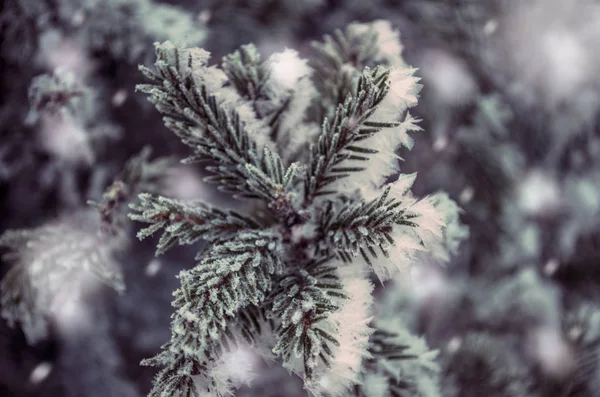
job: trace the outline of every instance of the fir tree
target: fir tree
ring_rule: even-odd
[[[158,255],[176,244],[187,245],[202,239],[209,244],[196,256],[197,266],[179,273],[181,287],[174,292],[171,339],[160,354],[142,364],[162,367],[155,380],[150,396],[224,396],[232,390],[234,375],[223,370],[222,358],[247,343],[266,357],[274,354],[286,368],[302,377],[306,388],[316,395],[362,395],[360,386],[365,372],[378,371],[378,377],[393,377],[392,396],[406,384],[396,372],[379,372],[380,360],[413,359],[411,355],[402,356],[403,346],[389,331],[377,330],[371,314],[373,287],[368,275],[375,273],[382,282],[400,271],[406,273],[419,254],[442,246],[446,214],[438,209],[434,198],[415,199],[409,191],[416,175],[399,175],[397,150],[402,145],[411,146],[406,132],[418,129],[407,110],[416,103],[419,87],[411,69],[402,60],[398,35],[386,21],[355,25],[316,46],[313,68],[290,49],[262,61],[255,47],[250,44],[223,58],[221,65],[208,66],[209,53],[199,48],[180,48],[169,42],[157,44],[155,68],[140,67],[150,83],[137,86],[163,115],[165,124],[194,152],[184,162],[202,163],[209,175],[206,181],[254,206],[236,210],[216,207],[202,202],[185,202],[151,194],[140,194],[140,203],[132,205],[131,219],[149,224],[137,234],[142,239],[162,230],[156,251]],[[314,84],[321,87],[321,100],[316,100]]]

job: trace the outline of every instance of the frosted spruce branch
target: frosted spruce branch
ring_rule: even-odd
[[[244,216],[234,211],[224,211],[201,202],[185,203],[164,197],[147,194],[140,194],[140,203],[131,207],[133,211],[130,215],[130,219],[150,224],[150,226],[139,231],[137,236],[141,239],[148,237],[160,229],[165,229],[157,245],[157,254],[162,254],[176,243],[180,245],[191,244],[201,239],[211,242],[229,238],[242,231],[254,229],[258,229],[260,225],[252,219]]]
[[[408,395],[416,395],[426,397],[440,397],[441,395],[436,384],[441,371],[436,359],[439,351],[429,349],[423,340],[411,334],[401,322],[397,320],[393,313],[386,313],[390,318],[379,317],[373,325],[377,330],[370,336],[368,348],[369,357],[365,359],[361,374],[362,382],[354,390],[354,395],[360,397],[382,396],[389,397]]]
[[[334,117],[331,121],[326,119],[323,123],[323,130],[311,152],[311,159],[306,180],[306,197],[310,202],[315,196],[335,193],[335,191],[323,190],[325,186],[339,179],[348,177],[352,172],[361,171],[365,168],[357,167],[345,167],[340,164],[345,160],[356,160],[365,161],[369,159],[368,155],[377,151],[355,144],[379,132],[384,128],[390,128],[397,124],[368,121],[369,116],[371,116],[388,92],[388,84],[389,72],[383,68],[377,68],[373,70],[366,68],[358,82],[357,92],[355,96],[348,95],[343,104],[338,106]]]
[[[253,44],[248,44],[243,46],[238,50],[223,58],[222,69],[237,92],[245,99],[249,101],[253,110],[258,118],[263,120],[271,129],[270,139],[276,141],[279,133],[281,118],[284,112],[291,102],[292,96],[287,96],[278,98],[278,93],[271,90],[269,86],[272,79],[271,69],[268,61],[262,61],[259,53]]]
[[[232,85],[240,96],[252,102],[253,107],[260,119],[265,116],[260,108],[260,101],[262,101],[270,99],[270,94],[267,89],[270,71],[267,64],[262,61],[259,53],[253,44],[248,44],[241,47],[237,50],[223,58],[222,67],[223,71],[227,76]]]
[[[389,253],[386,247],[393,247],[396,242],[393,237],[394,227],[399,226],[418,227],[417,223],[410,220],[417,216],[406,212],[403,202],[389,196],[392,187],[388,187],[380,197],[367,203],[345,203],[345,205],[337,206],[331,201],[326,204],[324,212],[320,214],[321,228],[324,233],[322,237],[328,248],[332,251],[344,262],[351,262],[355,256],[360,254],[368,264],[377,259],[379,254],[389,258]]]
[[[327,328],[325,321],[330,313],[340,309],[340,303],[335,301],[347,298],[343,291],[343,286],[338,279],[335,266],[313,266],[312,271],[300,270],[297,274],[284,278],[279,285],[279,292],[275,295],[272,309],[274,315],[278,317],[281,321],[277,334],[278,340],[272,351],[288,362],[292,361],[294,357],[302,357],[305,380],[310,381],[313,377],[313,371],[319,360],[329,367],[333,354],[332,346],[339,346],[339,343]]]
[[[143,361],[144,365],[161,365],[168,364],[155,380],[155,387],[151,395],[162,396],[163,390],[169,390],[173,393],[183,393],[187,388],[192,375],[200,375],[206,360],[216,361],[220,353],[235,345],[236,340],[230,327],[234,314],[248,305],[256,306],[264,301],[266,295],[272,288],[271,276],[284,270],[280,258],[281,242],[277,234],[266,231],[252,231],[243,233],[231,239],[217,244],[210,248],[199,264],[189,271],[182,271],[179,276],[181,287],[174,292],[175,299],[172,305],[176,310],[172,317],[173,321],[171,342],[164,346],[164,351],[154,358]],[[252,339],[251,334],[256,331],[247,329],[257,316],[251,312],[246,312],[246,316],[241,321],[246,320],[245,334],[247,339]],[[183,386],[184,390],[173,385]],[[198,395],[196,391],[189,395]]]
[[[253,124],[254,120],[245,119],[238,109],[225,102],[228,98],[220,98],[209,92],[209,88],[205,82],[196,80],[191,72],[192,67],[202,67],[203,60],[196,66],[193,52],[180,54],[180,50],[170,45],[157,46],[157,60],[154,71],[144,67],[139,68],[155,84],[151,85],[138,85],[138,90],[148,94],[150,99],[164,115],[165,124],[187,145],[194,149],[194,153],[185,162],[208,162],[206,169],[214,175],[206,180],[216,183],[225,191],[247,198],[261,198],[274,202],[285,199],[286,191],[295,176],[297,166],[293,164],[286,169],[278,155],[265,146],[265,142],[257,139],[247,130],[261,127]]]
[[[378,48],[377,43],[378,36],[376,29],[371,29],[360,31],[356,29],[357,24],[352,24],[344,29],[335,31],[333,35],[325,35],[322,41],[315,41],[311,43],[315,54],[311,59],[311,65],[317,73],[316,84],[322,94],[320,105],[324,108],[324,112],[333,105],[343,102],[346,97],[350,95],[354,78],[352,69],[346,67],[351,64],[355,69],[359,70],[376,65]]]
[[[130,218],[148,225],[137,234],[141,239],[163,230],[157,245],[157,255],[177,244],[186,245],[203,239],[207,246],[196,255],[197,264],[179,275],[181,286],[175,293],[171,340],[158,355],[142,363],[162,367],[155,380],[150,396],[226,396],[237,385],[223,360],[247,343],[254,352],[270,359],[274,353],[284,367],[302,377],[306,389],[317,396],[346,396],[358,393],[364,360],[380,360],[369,348],[369,339],[375,330],[372,321],[373,286],[368,276],[373,272],[383,281],[414,264],[418,252],[442,249],[446,214],[438,209],[440,201],[429,197],[418,201],[409,192],[416,175],[398,175],[396,148],[411,145],[406,133],[417,128],[405,109],[416,104],[417,80],[400,57],[401,47],[389,24],[381,22],[353,25],[351,31],[358,38],[363,34],[376,48],[364,53],[364,62],[373,66],[349,70],[339,103],[319,102],[314,83],[327,74],[313,70],[290,49],[263,60],[251,44],[225,57],[220,66],[208,66],[209,53],[197,48],[179,48],[168,42],[156,45],[157,57],[153,70],[142,66],[141,71],[152,82],[138,87],[164,116],[165,125],[195,152],[186,161],[201,162],[210,175],[206,179],[238,198],[254,199],[261,216],[198,202],[188,202],[142,193],[139,204],[131,205]],[[398,54],[386,56],[382,37],[391,41]],[[331,63],[331,74],[343,73],[345,62]],[[342,49],[352,55],[353,40]],[[396,175],[394,183],[385,180]]]
[[[221,66],[233,89],[245,100],[256,116],[269,130],[269,137],[286,164],[305,157],[306,146],[313,136],[318,133],[318,127],[310,115],[309,109],[317,92],[313,83],[312,72],[306,60],[302,60],[294,50],[287,49],[280,53],[275,53],[263,61],[254,44],[243,45],[238,51],[224,57]]]

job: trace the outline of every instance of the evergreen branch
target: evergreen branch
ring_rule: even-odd
[[[408,353],[410,346],[398,342],[398,334],[393,332],[389,332],[378,328],[373,334],[369,342],[369,352],[372,357],[370,360],[374,362],[385,359],[391,361],[416,359],[418,356]]]
[[[194,150],[194,155],[187,158],[185,162],[208,162],[207,170],[216,175],[206,180],[217,184],[225,191],[239,194],[243,196],[255,198],[259,197],[247,186],[246,163],[258,164],[259,160],[256,156],[258,152],[257,145],[244,130],[239,115],[233,111],[228,113],[218,105],[216,98],[208,93],[206,86],[196,87],[191,76],[185,77],[185,81],[174,68],[157,62],[157,67],[168,88],[164,88],[158,85],[152,86],[138,86],[139,90],[150,95],[150,100],[156,105],[158,110],[167,115],[164,119],[166,125],[180,138],[182,142]]]
[[[268,332],[272,332],[274,328],[273,321],[267,318],[265,311],[265,306],[248,305],[238,310],[234,317],[228,317],[226,326],[220,332],[218,341],[214,341],[213,350],[205,352],[206,356],[202,359],[195,359],[183,354],[172,356],[171,344],[163,346],[164,351],[152,358],[143,360],[142,364],[149,366],[165,366],[154,378],[154,387],[149,397],[162,397],[166,393],[170,395],[197,396],[199,386],[204,387],[206,392],[211,392],[211,389],[216,389],[216,380],[210,378],[210,368],[221,355],[230,351],[244,342],[250,345],[256,345],[259,337]],[[192,376],[204,375],[202,385],[192,381]]]
[[[175,361],[159,371],[159,373],[154,377],[152,389],[147,397],[162,397],[166,396],[181,397],[200,397],[193,378],[194,374],[198,374],[204,372],[206,367],[194,360],[185,359],[182,355]]]
[[[333,201],[328,202],[320,217],[321,223],[320,228],[329,250],[333,251],[343,262],[351,262],[353,257],[359,254],[364,258],[367,263],[371,264],[371,260],[378,257],[378,250],[387,258],[389,254],[386,248],[395,245],[393,234],[395,226],[400,225],[412,227],[418,227],[418,225],[410,220],[415,216],[406,212],[404,208],[400,208],[403,203],[395,198],[389,198],[391,187],[388,186],[381,196],[367,203],[361,202],[357,203],[345,202],[339,210]]]
[[[166,366],[155,383],[152,395],[161,396],[177,393],[177,386],[187,382],[187,378],[198,374],[202,364],[208,361],[214,361],[222,351],[228,348],[235,340],[230,321],[239,310],[249,305],[259,305],[272,287],[271,275],[282,272],[281,249],[281,238],[277,233],[266,231],[239,232],[236,237],[213,246],[195,268],[180,273],[181,287],[174,292],[175,299],[172,304],[176,310],[172,317],[172,334],[171,341],[163,347],[163,351],[153,358],[142,361],[142,365]]]
[[[152,192],[159,191],[167,168],[172,165],[172,160],[168,158],[160,158],[153,161],[148,161],[152,150],[148,147],[144,147],[140,153],[130,159],[125,165],[120,175],[107,189],[104,194],[101,202],[97,202],[90,200],[87,204],[97,209],[100,214],[101,220],[101,230],[105,233],[115,236],[118,234],[125,221],[125,217],[123,209],[129,203],[133,202],[140,192]]]
[[[139,195],[139,204],[129,205],[133,212],[128,215],[130,219],[150,224],[150,226],[140,230],[137,235],[139,239],[144,239],[159,230],[164,229],[157,246],[157,255],[161,254],[176,244],[183,245],[192,244],[201,239],[211,242],[228,239],[241,231],[260,228],[260,226],[256,221],[231,210],[224,211],[204,203],[200,202],[185,203],[178,200],[143,193]]]
[[[0,237],[0,248],[9,249],[2,259],[15,263],[0,282],[1,309],[0,314],[12,326],[19,323],[29,343],[35,343],[47,335],[47,315],[52,312],[58,298],[74,292],[63,289],[69,283],[76,283],[83,272],[90,272],[102,282],[119,292],[123,292],[125,287],[120,269],[113,263],[112,254],[118,243],[113,237],[98,233],[98,229],[88,227],[89,223],[97,220],[89,218],[90,212],[78,213],[80,224],[69,225],[65,223],[51,224],[33,229],[11,230],[5,231]]]
[[[30,277],[27,267],[22,264],[16,264],[5,274],[0,283],[0,299],[1,315],[7,322],[10,327],[15,327],[19,322],[28,340],[32,342],[42,339],[47,334],[47,325],[45,314],[37,304],[38,295]]]
[[[249,125],[237,109],[218,100],[203,81],[194,77],[194,73],[189,73],[194,61],[192,53],[188,55],[187,66],[181,64],[182,53],[176,48],[167,43],[157,46],[157,59],[154,71],[140,66],[140,70],[155,84],[138,85],[137,89],[149,95],[149,99],[164,115],[165,125],[175,133],[183,142],[194,150],[194,154],[184,161],[189,162],[207,162],[206,168],[212,175],[206,181],[219,184],[220,189],[234,194],[239,197],[262,198],[269,202],[280,199],[281,191],[268,191],[256,187],[277,184],[267,179],[272,176],[264,166],[263,150],[249,130],[260,127],[256,125]],[[269,153],[270,157],[280,157],[275,153]],[[263,172],[251,172],[256,169]]]
[[[388,80],[389,72],[384,68],[378,67],[374,69],[365,68],[359,80],[355,96],[348,96],[343,104],[339,105],[333,119],[324,121],[321,134],[316,144],[312,146],[310,162],[305,183],[306,199],[309,204],[315,196],[330,194],[334,192],[322,190],[324,187],[339,179],[347,177],[353,172],[362,170],[362,168],[351,168],[335,167],[345,160],[369,160],[364,155],[368,150],[354,144],[368,138],[385,128],[396,126],[396,123],[383,123],[367,121],[388,92]]]
[[[273,328],[272,321],[267,320],[264,306],[249,305],[238,310],[233,318],[228,316],[226,326],[221,329],[218,338],[214,343],[212,350],[204,352],[204,358],[195,358],[183,354],[173,355],[172,343],[165,345],[162,352],[156,356],[142,361],[142,365],[151,366],[164,366],[154,378],[154,386],[148,397],[161,397],[165,395],[183,396],[199,396],[199,388],[209,393],[218,388],[217,381],[223,382],[225,380],[211,378],[211,368],[221,355],[232,350],[243,342],[253,345],[257,343],[259,337],[266,332],[265,325],[271,333]],[[202,375],[202,382],[196,382],[193,377],[197,377]]]
[[[373,65],[378,53],[377,38],[377,32],[374,30],[369,30],[362,32],[357,32],[355,23],[346,27],[343,31],[338,29],[334,32],[334,36],[328,35],[324,35],[322,43],[317,41],[312,42],[311,45],[316,52],[316,56],[310,59],[315,66],[315,70],[324,73],[340,70],[344,64],[349,63],[359,70]]]
[[[235,328],[243,340],[250,345],[257,345],[259,337],[265,335],[267,332],[272,333],[275,328],[275,323],[272,319],[268,317],[266,304],[257,306],[253,305],[247,306],[240,310],[236,314],[235,321],[230,327]]]
[[[138,86],[163,115],[165,123],[194,153],[185,161],[205,163],[209,181],[238,197],[263,199],[271,213],[260,215],[272,228],[264,230],[265,224],[232,211],[220,210],[199,202],[189,203],[146,194],[140,195],[140,203],[132,206],[130,218],[150,224],[137,235],[142,239],[163,228],[157,248],[159,254],[175,244],[189,244],[200,239],[209,240],[209,247],[197,255],[197,267],[180,273],[181,287],[174,293],[171,340],[160,353],[142,364],[164,367],[155,380],[151,396],[226,394],[233,378],[220,369],[231,350],[241,342],[260,344],[262,331],[276,334],[273,350],[288,369],[304,376],[307,391],[344,395],[370,371],[380,380],[385,377],[391,394],[417,391],[399,373],[406,368],[395,364],[423,359],[394,335],[382,331],[372,339],[370,352],[367,347],[371,333],[372,284],[353,266],[342,270],[335,256],[348,263],[360,254],[380,278],[410,263],[419,249],[428,248],[441,233],[441,221],[429,200],[411,204],[403,198],[415,177],[408,176],[381,192],[385,179],[396,171],[395,148],[408,141],[405,132],[414,127],[409,116],[403,124],[396,123],[397,116],[418,99],[416,80],[399,55],[401,46],[390,24],[381,21],[370,24],[356,24],[326,40],[315,62],[316,78],[321,80],[321,96],[310,121],[323,120],[321,134],[306,153],[299,153],[314,134],[313,123],[305,123],[305,111],[316,97],[312,70],[291,49],[262,61],[254,45],[248,45],[225,57],[219,68],[206,66],[209,53],[200,49],[180,49],[168,42],[157,46],[157,59],[153,69],[140,68],[152,84]],[[350,176],[362,181],[361,174],[369,176],[370,191],[352,185]],[[390,39],[397,54],[389,55],[383,52]],[[289,164],[289,159],[308,158],[307,165]],[[281,151],[283,158],[271,148],[292,145]],[[399,138],[391,138],[397,130],[403,133]],[[329,194],[336,195],[330,199],[318,199]],[[393,72],[376,63],[395,68]]]
[[[254,44],[249,44],[239,47],[241,48],[224,57],[221,67],[227,76],[229,81],[243,98],[254,102],[269,99],[268,93],[265,90],[265,85],[270,75],[270,70],[265,63],[261,62],[260,56]],[[259,117],[262,115],[258,113]]]
[[[313,267],[312,272],[303,269],[285,278],[281,281],[279,290],[273,300],[272,314],[282,321],[277,331],[277,342],[272,351],[281,357],[287,365],[292,365],[293,357],[302,357],[304,378],[309,382],[312,378],[316,367],[320,360],[328,368],[333,354],[332,346],[339,346],[336,338],[330,332],[325,321],[331,313],[340,309],[340,300],[347,298],[335,273],[336,267],[323,265]]]
[[[368,356],[364,361],[362,373],[363,379],[374,376],[384,379],[387,384],[387,392],[382,396],[389,397],[401,397],[406,395],[423,396],[435,396],[439,395],[437,382],[440,369],[435,361],[438,351],[428,349],[423,340],[411,334],[402,326],[397,324],[393,327],[389,324],[383,328],[380,320],[377,325],[379,326],[371,336],[369,341]],[[356,385],[354,395],[360,397],[367,397],[371,395],[362,385]]]
[[[250,103],[255,113],[271,130],[269,136],[272,142],[277,142],[280,124],[283,115],[289,109],[293,94],[293,90],[283,94],[273,87],[274,83],[272,73],[272,65],[269,59],[263,63],[254,43],[239,47],[241,48],[224,57],[221,66],[229,81],[239,95]]]
[[[321,94],[322,107],[326,109],[342,101],[350,95],[354,76],[343,65],[351,65],[357,70],[375,66],[378,52],[377,39],[377,34],[373,29],[358,33],[354,25],[350,25],[343,30],[336,30],[333,36],[325,35],[322,42],[315,41],[311,43],[314,53],[310,60],[311,67],[315,70],[316,84]]]

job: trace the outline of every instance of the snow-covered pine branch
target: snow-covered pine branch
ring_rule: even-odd
[[[311,78],[313,73],[306,60],[301,59],[296,51],[288,49],[280,53],[276,53],[267,59],[262,61],[257,49],[253,44],[248,44],[224,58],[221,66],[232,86],[240,96],[246,100],[258,118],[268,125],[270,129],[270,137],[274,142],[280,155],[287,161],[292,161],[300,159],[306,154],[306,146],[318,132],[318,125],[310,121],[308,117],[308,109],[317,93]]]
[[[346,262],[351,262],[353,258],[359,254],[370,264],[372,259],[377,259],[379,253],[388,258],[389,254],[385,247],[393,246],[395,242],[392,234],[396,226],[418,227],[418,225],[410,220],[416,215],[407,214],[402,202],[390,196],[391,187],[387,187],[381,196],[369,202],[345,203],[336,206],[334,202],[328,201],[325,212],[320,217],[322,222],[321,229],[325,235],[323,237],[332,251],[336,253],[340,259]]]
[[[302,377],[306,389],[316,396],[345,396],[359,391],[364,360],[379,360],[369,349],[369,338],[373,333],[371,272],[383,281],[416,262],[416,252],[434,250],[436,257],[453,250],[453,240],[444,234],[447,221],[456,223],[456,208],[435,197],[417,199],[409,192],[416,175],[398,175],[396,149],[412,145],[407,132],[418,128],[406,109],[415,104],[419,87],[411,69],[402,61],[398,35],[387,22],[379,21],[372,24],[355,24],[349,32],[360,42],[371,43],[368,49],[361,47],[361,62],[346,66],[346,59],[352,59],[355,43],[337,35],[342,47],[323,45],[324,56],[338,60],[312,68],[289,48],[262,61],[255,47],[250,44],[225,57],[220,66],[208,66],[209,53],[199,48],[179,48],[168,42],[158,45],[155,69],[140,68],[152,84],[138,86],[165,116],[165,125],[195,152],[189,160],[203,163],[210,176],[206,179],[239,198],[259,199],[260,214],[238,212],[195,202],[183,202],[161,196],[141,195],[140,205],[132,206],[131,219],[150,224],[137,235],[142,239],[163,228],[157,247],[158,254],[175,244],[190,244],[202,238],[209,244],[197,255],[198,265],[180,274],[181,287],[175,293],[171,340],[157,356],[143,363],[161,367],[150,396],[225,396],[239,383],[240,374],[229,374],[224,363],[244,341],[270,359],[263,349],[271,350],[287,369]],[[320,101],[315,90],[327,76],[341,76],[339,94]],[[321,124],[321,133],[302,135]]]
[[[371,336],[368,350],[369,356],[365,361],[361,374],[362,382],[355,390],[355,395],[359,397],[386,397],[401,396],[406,394],[427,397],[441,397],[438,384],[440,368],[436,361],[438,352],[429,349],[423,339],[417,337],[410,333],[402,322],[389,313],[391,318],[379,318],[374,323],[376,330]]]
[[[412,131],[419,131],[418,121],[407,110],[416,105],[421,86],[418,77],[414,76],[416,69],[409,67],[402,58],[403,47],[400,42],[398,31],[394,30],[389,21],[379,20],[372,23],[353,23],[343,30],[336,30],[334,37],[326,35],[323,42],[312,42],[315,53],[311,60],[311,66],[315,72],[316,85],[320,94],[317,106],[318,112],[329,118],[333,118],[340,103],[353,94],[356,85],[366,68],[375,68],[383,65],[389,72],[385,89],[387,93],[384,99],[366,121],[363,126],[381,126],[388,124],[388,128],[371,129],[370,134],[361,136],[362,143],[356,146],[363,148],[363,152],[344,157],[338,167],[354,170],[357,174],[352,178],[339,178],[334,181],[334,189],[351,194],[359,191],[363,198],[372,199],[378,190],[388,178],[399,172],[398,163],[401,159],[396,152],[401,145],[411,150],[414,140],[407,134]],[[368,162],[363,161],[367,153],[369,158]]]
[[[382,102],[388,92],[388,85],[389,71],[382,67],[372,69],[366,68],[358,81],[356,95],[348,95],[342,104],[339,104],[332,120],[324,119],[322,131],[311,151],[310,165],[306,179],[306,200],[310,202],[317,196],[336,193],[335,190],[324,190],[323,188],[339,179],[348,177],[352,172],[363,171],[363,167],[344,167],[340,165],[346,159],[354,160],[367,161],[369,157],[365,155],[376,153],[374,150],[361,146],[358,142],[368,138],[386,128],[394,127],[396,123],[373,122],[367,120],[373,114],[378,105]]]
[[[219,356],[237,343],[231,325],[233,317],[246,306],[261,304],[272,287],[272,275],[282,272],[281,238],[276,232],[260,231],[250,231],[241,233],[231,239],[216,244],[208,250],[197,266],[190,270],[180,272],[181,287],[174,293],[175,299],[172,305],[176,310],[172,317],[172,339],[156,357],[144,361],[143,365],[165,366],[156,379],[154,389],[149,396],[162,396],[166,392],[184,396],[191,395],[198,395],[193,378],[204,373],[208,362],[213,363],[219,360]],[[246,339],[252,339],[253,329],[249,329],[246,322]],[[252,315],[247,313],[245,319]]]
[[[156,46],[157,58],[154,71],[143,66],[139,68],[154,84],[137,85],[139,90],[149,95],[149,99],[164,116],[165,123],[183,142],[195,151],[185,162],[208,162],[207,170],[213,174],[207,181],[219,184],[220,188],[241,197],[265,199],[270,203],[289,199],[287,189],[295,176],[297,165],[293,164],[286,168],[278,155],[269,148],[268,128],[253,112],[236,92],[222,87],[227,78],[220,69],[206,67],[209,54],[200,49],[180,50],[168,41]]]
[[[277,343],[273,349],[274,353],[283,358],[285,365],[303,374],[306,380],[312,379],[314,370],[320,360],[328,366],[332,353],[332,346],[339,344],[336,338],[320,325],[323,321],[327,319],[329,314],[339,309],[339,304],[335,298],[342,299],[346,297],[342,290],[342,285],[336,280],[334,267],[317,264],[311,272],[303,269],[281,280],[279,290],[273,300],[273,314],[282,320],[277,333]],[[300,358],[299,369],[295,362],[295,358]]]
[[[176,243],[180,245],[191,244],[201,239],[211,242],[230,238],[242,231],[260,228],[259,223],[234,211],[224,211],[201,202],[186,203],[160,196],[155,196],[148,194],[140,194],[140,203],[131,207],[132,211],[129,216],[133,220],[151,224],[138,232],[138,238],[143,239],[151,235],[160,229],[164,229],[157,245],[156,254],[162,254]]]

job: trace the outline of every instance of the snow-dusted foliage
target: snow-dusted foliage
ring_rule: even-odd
[[[332,359],[330,363],[330,368],[325,368],[324,372],[316,375],[314,380],[307,384],[306,388],[316,396],[345,396],[351,393],[353,386],[361,382],[360,375],[364,359],[372,357],[368,351],[370,337],[374,330],[370,325],[372,319],[371,312],[373,287],[370,281],[366,280],[362,271],[351,265],[346,267],[342,264],[339,271],[343,290],[347,297],[342,302],[339,310],[331,314],[323,326],[326,330],[336,337],[338,345],[333,348]]]
[[[5,232],[0,241],[4,247],[10,247],[17,256],[17,262],[2,282],[2,316],[12,325],[19,323],[31,344],[45,337],[48,330],[47,315],[60,317],[66,301],[76,299],[77,293],[85,289],[78,286],[84,271],[94,272],[106,283],[117,290],[124,290],[123,282],[111,256],[112,246],[93,228],[88,227],[94,221],[86,218],[91,214],[85,213],[64,224],[50,225],[35,230],[11,231]]]
[[[392,397],[398,395],[410,395],[426,397],[439,397],[444,395],[439,386],[440,381],[441,369],[438,361],[439,351],[430,349],[424,338],[415,335],[410,328],[414,326],[406,311],[398,308],[398,295],[404,292],[411,299],[418,298],[416,294],[422,294],[425,286],[417,277],[397,279],[397,283],[391,283],[378,303],[373,325],[376,330],[371,336],[368,349],[369,356],[365,360],[360,376],[362,380],[355,390],[355,395],[362,397]],[[443,285],[437,285],[434,293],[443,293]],[[427,270],[419,266],[420,271]]]
[[[79,299],[97,288],[100,281],[119,292],[124,292],[125,286],[115,255],[123,247],[126,240],[124,223],[126,219],[124,211],[129,203],[135,199],[140,190],[155,190],[168,162],[164,160],[148,162],[149,150],[145,150],[128,162],[120,176],[106,191],[100,202],[89,202],[95,209],[82,208],[60,219],[37,228],[5,231],[0,237],[0,246],[9,250],[4,259],[14,264],[0,283],[1,301],[1,314],[11,326],[20,325],[30,344],[46,338],[50,321],[62,331],[67,332],[78,323],[86,321],[77,305]]]
[[[381,318],[376,324],[378,329],[371,339],[369,349],[371,357],[366,362],[362,374],[361,384],[358,389],[357,395],[367,397],[387,397],[405,393],[426,397],[437,397],[441,395],[439,387],[439,377],[440,369],[437,361],[438,351],[430,350],[423,339],[417,337],[409,331],[401,320],[392,317],[388,319]]]
[[[155,40],[177,39],[190,43],[200,43],[206,38],[206,32],[204,26],[190,15],[175,7],[150,0],[64,0],[48,3],[41,3],[34,0],[8,0],[13,20],[6,23],[26,22],[32,24],[33,29],[60,36],[64,41],[65,37],[73,49],[96,51],[101,50],[109,50],[116,59],[138,60],[148,53],[148,46]],[[36,43],[25,43],[34,47]]]
[[[99,147],[108,142],[116,140],[120,137],[120,131],[118,127],[110,123],[97,120],[100,108],[98,101],[93,92],[68,69],[59,66],[52,74],[42,74],[32,80],[29,90],[30,111],[26,120],[27,125],[39,125],[39,138],[40,146],[51,155],[57,159],[57,163],[62,164],[61,170],[68,173],[69,167],[81,162],[90,165],[94,163],[96,154],[100,152]]]
[[[150,396],[225,396],[243,380],[251,379],[243,368],[233,371],[227,363],[248,342],[258,353],[265,342],[286,369],[301,376],[308,391],[317,396],[345,396],[361,392],[361,382],[388,376],[392,395],[403,388],[404,378],[436,373],[432,363],[431,372],[389,367],[381,361],[417,357],[426,362],[432,359],[421,347],[402,344],[408,336],[382,330],[372,320],[373,287],[368,275],[373,273],[382,281],[411,268],[419,252],[429,252],[446,260],[456,249],[456,239],[463,237],[456,229],[458,208],[444,195],[418,199],[409,192],[416,175],[399,175],[396,150],[412,144],[406,132],[419,129],[406,109],[416,104],[419,87],[413,70],[403,62],[398,34],[388,22],[378,21],[371,24],[354,24],[316,47],[311,63],[302,59],[289,48],[262,61],[255,47],[249,44],[224,57],[221,64],[210,66],[208,52],[195,48],[181,48],[168,41],[157,45],[155,68],[140,67],[151,83],[138,86],[163,115],[166,124],[194,153],[184,161],[201,163],[208,174],[205,180],[237,198],[256,201],[253,211],[225,209],[197,201],[190,202],[142,193],[139,204],[132,205],[131,219],[149,224],[137,234],[142,239],[162,230],[156,253],[163,253],[175,244],[187,245],[203,239],[209,244],[196,256],[197,266],[179,273],[181,287],[174,292],[171,339],[157,356],[142,363],[161,367]],[[433,378],[420,392],[434,397],[435,385]]]
[[[600,2],[591,0],[73,0],[5,0],[0,3],[0,231],[29,228],[2,249],[10,254],[0,265],[4,297],[1,309],[15,327],[0,317],[0,396],[137,396],[149,392],[155,369],[139,366],[141,358],[153,356],[172,335],[159,364],[173,362],[158,379],[168,396],[192,392],[243,397],[300,397],[309,394],[342,396],[591,397],[600,391],[600,303],[598,271],[600,238],[600,50]],[[153,241],[123,245],[118,240],[129,223],[121,214],[128,190],[117,182],[99,199],[127,158],[145,144],[158,153],[184,157],[187,149],[174,134],[165,134],[162,115],[194,151],[191,159],[169,175],[164,197],[142,194],[138,207],[160,220],[147,226],[167,229],[157,251],[180,245],[153,260]],[[76,282],[60,276],[72,258],[101,271],[91,257],[97,251],[119,264],[128,289],[117,295],[84,270]],[[166,57],[154,90],[159,112],[133,87],[143,81],[137,64],[152,65],[155,41],[174,43],[160,45]],[[327,152],[355,122],[370,134],[348,144],[355,149]],[[382,98],[359,94],[359,80],[379,92],[377,76],[385,76],[387,93]],[[30,308],[23,298],[31,281],[39,285],[39,305]],[[200,359],[201,366],[170,360],[179,353]],[[201,308],[187,303],[201,301],[207,282],[213,292]],[[96,198],[96,213],[82,207],[88,197]],[[336,340],[312,338],[318,327]],[[344,100],[349,96],[369,106],[367,111]],[[310,47],[304,41],[334,32]],[[47,267],[37,251],[48,253]]]
[[[347,94],[352,82],[356,80],[364,68],[382,64],[390,69],[388,93],[368,120],[375,122],[394,123],[393,128],[387,128],[377,134],[365,138],[365,147],[374,151],[367,165],[355,156],[346,158],[342,163],[346,168],[362,168],[357,174],[357,178],[346,178],[336,181],[334,186],[344,193],[351,194],[360,189],[363,198],[370,199],[389,177],[399,173],[398,163],[401,159],[396,152],[400,145],[411,149],[413,142],[408,133],[419,130],[416,119],[409,114],[408,109],[417,104],[417,96],[421,88],[418,83],[419,79],[414,74],[416,70],[407,66],[401,55],[403,48],[400,43],[398,31],[393,30],[391,24],[387,21],[380,20],[371,24],[355,23],[349,25],[344,32],[338,30],[334,38],[326,35],[324,43],[312,43],[319,55],[312,60],[313,66],[317,72],[317,81],[324,114],[333,117],[331,113],[335,107]]]

